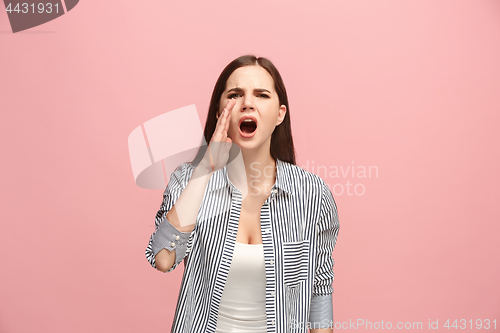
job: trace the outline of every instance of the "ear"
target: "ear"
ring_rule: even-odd
[[[278,119],[276,125],[276,126],[280,125],[283,121],[285,117],[287,110],[285,105],[281,105],[279,109],[279,114]]]

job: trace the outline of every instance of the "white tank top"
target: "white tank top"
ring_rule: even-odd
[[[247,244],[236,242],[233,254],[233,257],[227,279],[221,299],[218,315],[216,333],[243,333],[254,332],[265,333],[267,330],[267,324],[265,308],[265,291],[266,283],[263,244]]]

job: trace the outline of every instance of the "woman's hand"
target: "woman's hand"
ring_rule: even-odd
[[[229,158],[229,151],[232,145],[232,140],[227,135],[231,117],[231,112],[236,102],[234,99],[230,99],[218,119],[215,130],[203,159],[200,163],[208,172],[213,172],[222,168],[225,166]]]

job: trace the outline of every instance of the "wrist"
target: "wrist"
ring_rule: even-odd
[[[213,171],[201,163],[193,170],[192,178],[206,178],[206,180],[209,180],[214,171]]]

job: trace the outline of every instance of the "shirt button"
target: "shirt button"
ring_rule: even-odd
[[[175,236],[175,240],[179,240],[180,238],[181,237],[177,235],[173,235]]]
[[[273,193],[277,194],[276,193],[279,191],[277,189],[273,189]]]
[[[171,246],[174,247],[175,247],[175,242],[171,242]]]
[[[274,296],[275,296],[275,291],[271,291],[271,295]]]
[[[271,320],[271,325],[274,326],[275,324],[275,320],[273,320],[275,319]]]
[[[274,260],[271,260],[269,261],[270,265],[274,265]]]

